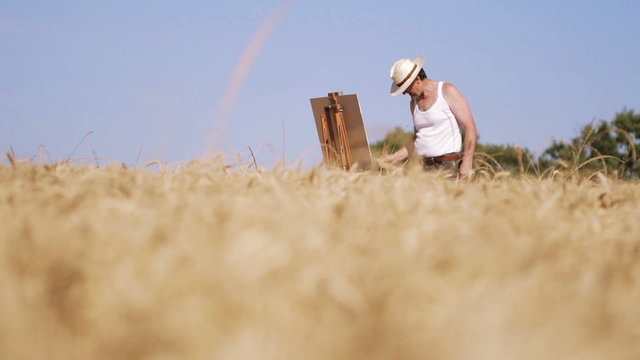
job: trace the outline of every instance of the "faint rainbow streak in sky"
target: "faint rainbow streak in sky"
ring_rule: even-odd
[[[244,50],[227,85],[216,115],[212,129],[213,133],[205,145],[205,155],[211,154],[218,150],[218,145],[220,140],[220,136],[224,133],[224,129],[237,103],[238,97],[247,77],[257,58],[269,37],[295,3],[298,0],[282,0],[274,10],[264,21],[254,34],[251,40],[247,45]]]

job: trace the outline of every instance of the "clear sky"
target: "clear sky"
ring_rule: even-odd
[[[201,157],[215,133],[219,136],[215,149],[229,153],[242,152],[245,160],[251,146],[259,163],[267,167],[283,156],[289,164],[301,158],[310,166],[319,162],[321,155],[309,100],[334,91],[358,94],[370,142],[379,139],[395,126],[412,129],[407,97],[389,97],[389,68],[396,59],[426,54],[425,69],[430,78],[455,83],[468,99],[479,129],[481,142],[522,145],[540,153],[553,137],[568,138],[576,135],[581,126],[595,119],[610,119],[625,107],[640,111],[640,1],[605,0],[585,1],[389,1],[303,0],[284,2],[278,0],[138,1],[0,0],[0,151],[13,150],[19,158],[60,159],[69,154],[86,134],[93,131],[72,155],[77,159],[99,158],[102,165],[112,160],[135,164],[157,159],[174,163]],[[260,44],[228,116],[228,121],[219,121],[223,100],[237,65],[249,43]],[[269,37],[256,37],[257,30],[265,27],[265,19],[271,19]]]

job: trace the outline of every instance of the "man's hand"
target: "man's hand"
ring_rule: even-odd
[[[392,161],[389,159],[390,155],[386,155],[388,156],[377,158],[376,157],[376,162],[379,168],[387,168],[391,166],[392,165]]]
[[[395,163],[399,161],[397,155],[395,154],[388,154],[388,155],[376,159],[376,162],[379,168],[389,168]]]
[[[389,164],[393,164],[399,161],[399,157],[398,155],[394,153],[395,154],[390,154],[386,156],[383,158],[384,162],[388,163]]]
[[[386,166],[388,166],[405,159],[409,156],[409,152],[406,145],[394,153],[388,155],[378,160],[379,164],[382,162],[386,163]]]
[[[463,158],[462,162],[459,169],[459,177],[461,180],[464,179],[469,179],[472,175],[473,173],[472,158]]]

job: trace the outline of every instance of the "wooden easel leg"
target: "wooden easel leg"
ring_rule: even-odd
[[[322,148],[324,159],[328,167],[331,162],[330,159],[330,151],[329,151],[331,144],[330,137],[330,133],[328,120],[326,114],[321,114],[322,136],[323,140],[322,144]]]
[[[349,170],[352,165],[351,151],[345,124],[344,117],[342,112],[337,112],[336,117],[338,130],[339,144],[341,160],[342,168],[345,170]]]
[[[339,152],[340,160],[343,169],[346,170],[350,169],[352,165],[351,149],[346,128],[344,116],[344,108],[339,102],[338,97],[340,93],[335,92],[327,94],[331,104],[330,108],[332,112],[332,118],[335,122],[337,135],[337,139],[334,139],[337,148]]]

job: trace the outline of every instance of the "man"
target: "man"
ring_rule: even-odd
[[[387,156],[384,161],[393,163],[406,159],[414,150],[422,158],[425,168],[452,168],[459,178],[467,178],[473,174],[473,159],[477,137],[477,128],[467,101],[459,90],[452,84],[428,79],[422,67],[424,63],[425,56],[419,56],[414,59],[402,59],[393,64],[390,74],[392,80],[391,95],[407,94],[411,96],[410,108],[413,118],[415,135],[413,140],[394,153]],[[462,139],[460,127],[464,130],[464,154],[462,154]]]

